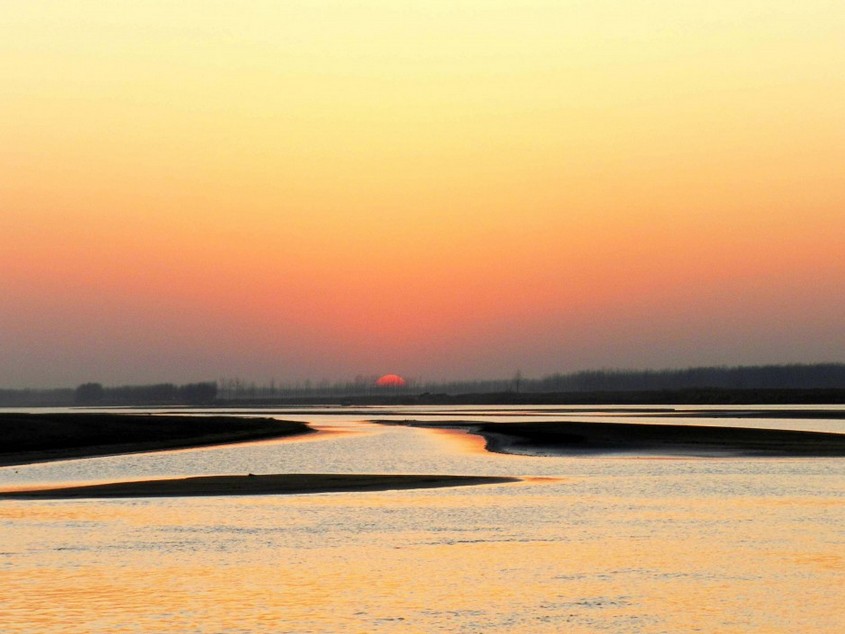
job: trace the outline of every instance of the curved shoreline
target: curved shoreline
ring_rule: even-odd
[[[3,440],[0,450],[0,467],[30,464],[34,463],[121,454],[180,449],[265,440],[317,433],[305,423],[264,418],[248,418],[233,416],[203,416],[90,413],[33,414],[2,413],[0,417],[0,436]]]
[[[716,457],[845,457],[845,434],[817,432],[717,426],[650,424],[634,423],[564,422],[491,423],[466,421],[433,422],[410,420],[406,421],[371,421],[383,424],[395,424],[435,429],[440,428],[460,429],[483,437],[486,442],[485,449],[491,452],[533,456],[556,455],[637,454]]]
[[[284,474],[208,476],[140,481],[119,482],[91,485],[0,492],[0,499],[87,499],[200,496],[271,495],[283,495],[340,492],[368,492],[425,488],[435,488],[520,482],[521,478],[503,477],[439,475],[302,474]]]

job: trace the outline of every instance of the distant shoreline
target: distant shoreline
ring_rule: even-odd
[[[42,394],[25,390],[0,390],[0,407],[34,409],[50,407],[123,408],[130,407],[153,408],[249,408],[336,405],[364,406],[369,405],[625,405],[787,405],[791,404],[818,405],[845,404],[845,388],[718,388],[698,387],[636,390],[525,391],[505,390],[486,392],[421,392],[403,388],[374,388],[369,392],[314,394],[298,395],[294,392],[286,395],[216,398],[194,402],[171,400],[121,398],[92,401],[75,401],[72,390],[57,390],[61,394],[53,399],[48,392]]]
[[[84,499],[157,497],[259,495],[284,495],[341,492],[365,492],[494,484],[518,482],[519,478],[503,477],[437,475],[413,475],[325,474],[289,474],[251,475],[210,476],[110,483],[105,484],[0,492],[0,499]]]
[[[51,461],[130,453],[189,448],[281,438],[314,433],[305,423],[275,420],[268,418],[246,418],[234,416],[201,416],[98,413],[35,414],[23,413],[0,413],[0,467]]]
[[[845,404],[845,389],[744,389],[722,388],[687,388],[678,389],[635,391],[518,392],[514,391],[482,393],[407,393],[387,390],[381,394],[229,399],[219,399],[206,407],[258,407],[322,405],[341,405],[354,406],[377,405],[621,405],[786,405],[794,404],[815,405]]]

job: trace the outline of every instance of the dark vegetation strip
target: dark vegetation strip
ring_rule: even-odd
[[[360,376],[351,381],[313,385],[264,385],[248,384],[236,379],[220,381],[217,398],[242,402],[278,398],[300,398],[317,402],[325,398],[344,397],[384,398],[413,395],[432,395],[437,398],[462,398],[467,395],[474,403],[487,394],[498,400],[526,394],[534,403],[535,394],[544,399],[551,395],[563,395],[567,398],[579,398],[575,393],[599,394],[606,393],[634,393],[655,395],[659,392],[682,390],[701,393],[701,397],[712,398],[717,391],[720,398],[727,397],[725,391],[745,391],[744,399],[756,391],[776,391],[837,390],[841,393],[845,387],[845,364],[841,363],[800,364],[727,367],[694,367],[681,369],[643,370],[606,369],[554,374],[539,378],[524,377],[520,371],[505,379],[438,382],[422,382],[411,378],[403,387],[375,388],[376,377]],[[795,398],[801,396],[794,392],[780,397]],[[753,402],[785,402],[780,400],[773,401],[767,398]]]
[[[845,389],[741,389],[719,388],[687,388],[677,389],[626,391],[616,390],[530,392],[471,393],[450,395],[446,394],[420,395],[418,403],[465,405],[681,405],[711,405],[804,404],[808,405],[827,404],[845,404]]]
[[[355,474],[290,474],[250,475],[244,476],[205,476],[175,479],[108,483],[104,484],[0,493],[0,499],[69,499],[151,497],[292,494],[396,490],[401,489],[446,487],[517,482],[519,478],[440,475],[377,475]]]
[[[21,413],[1,413],[0,418],[0,466],[114,454],[202,446],[268,439],[310,433],[314,431],[304,423],[276,420],[268,418],[245,418],[230,416],[195,416],[88,413],[31,414]]]
[[[218,399],[214,405],[224,407],[259,407],[325,405],[366,406],[373,405],[391,406],[426,405],[628,405],[720,405],[845,404],[845,389],[756,389],[691,388],[639,391],[606,390],[584,391],[524,392],[509,391],[453,393],[411,393],[405,392],[359,395],[331,394],[327,395],[254,397]]]

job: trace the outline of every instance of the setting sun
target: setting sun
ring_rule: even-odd
[[[519,366],[529,377],[599,367],[671,367],[820,361],[845,348],[845,260],[842,256],[845,73],[845,5],[825,0],[576,2],[477,0],[222,2],[40,2],[5,0],[0,11],[0,120],[5,121],[0,154],[0,387],[71,385],[89,379],[118,384],[238,377],[247,382],[344,380],[379,367],[400,367],[409,377],[507,377]]]
[[[406,385],[406,381],[400,376],[395,374],[387,374],[380,377],[376,382],[376,386],[381,387],[402,387]]]

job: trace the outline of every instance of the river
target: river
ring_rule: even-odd
[[[94,458],[0,468],[0,486],[9,487],[194,475],[264,473],[435,473],[521,476],[519,483],[437,489],[312,495],[0,502],[0,632],[226,632],[845,632],[841,601],[845,580],[845,458],[707,458],[622,455],[603,457],[535,457],[488,453],[481,439],[460,432],[372,424],[371,419],[468,420],[529,420],[666,421],[659,413],[608,408],[561,412],[553,408],[437,408],[246,410],[237,413],[306,421],[323,433],[298,438],[208,448]],[[818,419],[736,419],[716,417],[685,422],[845,432],[845,421]]]

